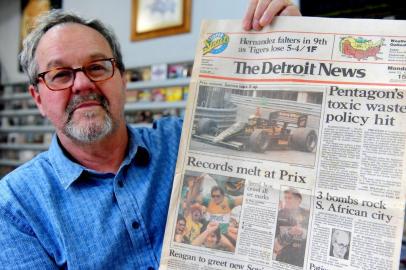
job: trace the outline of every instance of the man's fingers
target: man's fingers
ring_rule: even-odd
[[[258,0],[251,0],[247,9],[247,11],[243,19],[243,26],[244,30],[248,31],[252,29],[252,22],[254,15],[258,2]]]
[[[261,27],[265,26],[271,22],[275,16],[279,15],[286,16],[301,16],[301,14],[297,6],[293,4],[290,0],[273,0],[266,10],[260,20],[260,23]]]
[[[267,7],[267,9],[263,12],[261,17],[259,20],[259,24],[261,28],[269,24],[276,15],[281,14],[284,12],[287,13],[290,11],[289,7],[295,7],[293,3],[289,0],[273,0]]]
[[[262,29],[262,27],[260,24],[260,20],[264,13],[267,9],[267,7],[271,4],[271,0],[259,0],[254,15],[252,25],[255,30],[257,30],[257,31]]]
[[[284,16],[301,16],[301,13],[297,7],[293,5],[294,6],[289,6],[284,9],[279,15]]]
[[[243,26],[244,30],[248,31],[252,29],[257,30],[261,30],[265,26],[271,23],[274,17],[278,15],[291,16],[300,16],[301,14],[297,6],[296,6],[289,0],[250,0],[248,8],[243,20]]]

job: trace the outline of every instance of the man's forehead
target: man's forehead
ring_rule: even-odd
[[[340,231],[337,231],[335,234],[335,239],[337,243],[342,243],[347,244],[350,240],[350,238],[348,234],[344,232]]]
[[[83,62],[112,57],[112,50],[109,43],[103,35],[93,28],[77,23],[65,23],[53,27],[46,32],[39,42],[36,53],[37,60],[42,62],[41,66],[49,68],[69,65],[76,60]]]
[[[347,234],[339,234],[336,238],[337,242],[343,243],[347,243],[349,242],[349,238]]]
[[[69,61],[67,61],[63,58],[56,58],[52,59],[52,58],[47,61],[46,66],[47,68],[62,67],[68,67],[69,65]],[[100,52],[91,53],[91,54],[85,58],[88,58],[84,61],[89,62],[96,60],[109,58],[112,56],[101,52]]]

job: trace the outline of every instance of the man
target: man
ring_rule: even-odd
[[[196,246],[200,246],[212,249],[224,250],[225,251],[234,252],[235,250],[235,246],[223,235],[221,235],[219,225],[217,222],[213,221],[207,224],[202,230],[201,234],[198,235],[191,243]]]
[[[290,188],[284,191],[284,204],[278,213],[275,237],[274,252],[276,255],[276,260],[282,262],[302,267],[304,263],[304,258],[306,246],[307,230],[309,219],[309,211],[300,207],[302,200],[302,196],[295,188]]]
[[[29,89],[42,115],[48,118],[54,126],[56,133],[48,151],[20,167],[0,181],[0,264],[2,269],[158,269],[181,128],[181,120],[165,119],[155,123],[152,129],[134,129],[126,125],[124,115],[124,93],[126,86],[123,63],[119,46],[113,33],[97,20],[86,20],[74,14],[53,10],[42,18],[24,42],[21,58],[21,64],[30,81]],[[285,10],[291,10],[291,4],[283,0],[274,0],[271,4],[253,1],[244,21],[245,28],[258,27],[257,19],[266,16],[262,23],[270,21],[269,17]]]
[[[182,216],[178,216],[176,225],[175,232],[174,241],[180,243],[190,243],[190,241],[186,235],[186,219]]]
[[[186,225],[185,234],[188,238],[192,242],[200,233],[203,226],[202,220],[203,216],[203,207],[198,203],[194,202],[191,206],[187,208],[185,220],[186,220]]]
[[[332,233],[331,242],[330,252],[330,256],[342,259],[344,259],[348,260],[349,253],[350,239],[350,232],[337,229],[333,229]]]
[[[241,212],[242,207],[240,206],[236,206],[231,210],[230,221],[228,226],[227,231],[223,236],[229,240],[230,242],[234,247],[235,248],[237,241],[238,235],[239,223]]]
[[[222,233],[226,233],[227,231],[230,220],[231,209],[238,205],[242,205],[243,196],[237,196],[233,198],[231,197],[225,196],[224,190],[218,186],[213,186],[210,193],[210,198],[204,198],[202,204],[207,207],[206,220],[209,222],[214,221],[219,223],[220,231]]]

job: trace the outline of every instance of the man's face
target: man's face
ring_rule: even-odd
[[[193,209],[191,215],[192,213],[192,219],[194,222],[198,222],[200,221],[202,216],[200,211],[196,209]]]
[[[299,198],[295,196],[291,193],[290,192],[286,192],[284,195],[284,201],[285,203],[284,208],[289,209],[297,209],[300,205],[301,201],[300,198]]]
[[[234,218],[230,218],[229,227],[234,228],[238,228],[239,226],[239,222]]]
[[[344,258],[344,257],[347,252],[349,245],[350,239],[348,234],[346,233],[337,233],[335,237],[335,239],[333,239],[333,245],[332,243],[333,251],[333,256],[339,258]]]
[[[215,232],[211,232],[213,233],[209,233],[206,238],[204,243],[205,247],[211,248],[215,248],[217,244],[218,240],[218,238]]]
[[[214,190],[211,194],[212,200],[213,200],[215,204],[219,204],[223,202],[224,197],[219,190]]]
[[[187,180],[187,185],[190,191],[192,189],[194,184],[194,179],[195,181],[194,177],[189,177]]]
[[[97,82],[90,81],[82,71],[77,72],[72,87],[59,91],[51,91],[41,80],[38,84],[39,93],[30,88],[32,94],[42,115],[46,116],[54,125],[59,136],[65,136],[80,142],[89,142],[101,139],[115,131],[119,126],[124,124],[125,79],[115,67],[114,76],[108,80]],[[39,73],[58,67],[78,68],[91,61],[113,57],[112,51],[106,39],[94,29],[73,22],[53,27],[42,37],[38,45],[35,55]]]
[[[176,232],[178,234],[183,234],[184,230],[185,230],[186,224],[184,220],[182,219],[177,221]]]

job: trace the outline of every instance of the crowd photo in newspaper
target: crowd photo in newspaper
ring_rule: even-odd
[[[189,244],[196,246],[203,246],[208,248],[234,252],[237,240],[241,207],[244,189],[244,179],[238,179],[226,177],[219,175],[212,175],[204,174],[196,175],[196,172],[187,172],[182,190],[174,238],[174,242]]]

